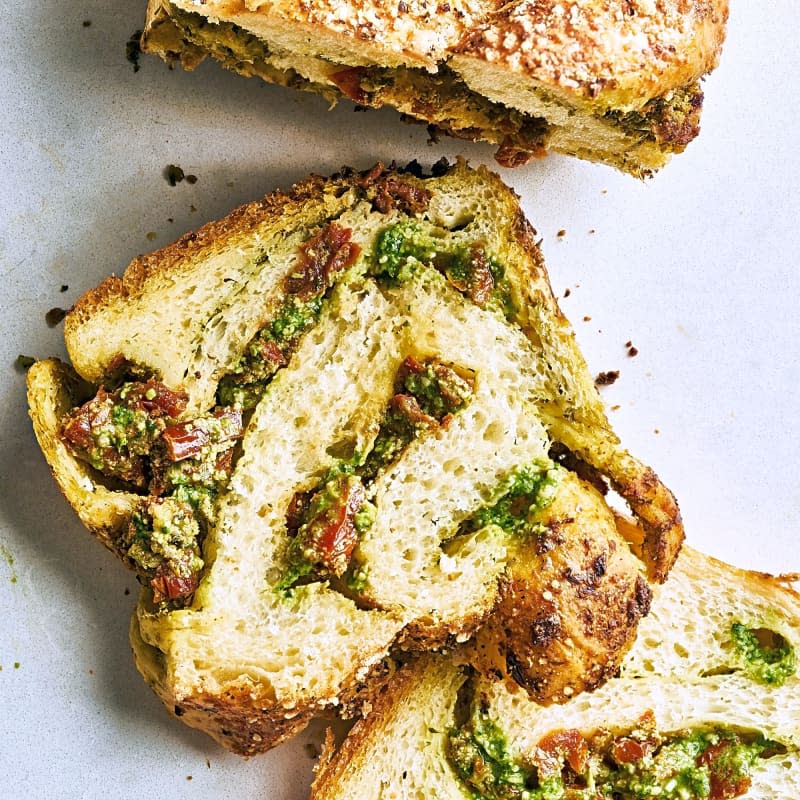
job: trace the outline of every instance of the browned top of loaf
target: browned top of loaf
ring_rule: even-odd
[[[505,3],[500,0],[408,0],[386,3],[375,0],[213,0],[174,0],[178,6],[201,13],[213,20],[224,19],[258,31],[262,22],[271,25],[297,25],[310,29],[309,52],[317,52],[314,39],[330,41],[331,34],[360,40],[371,57],[387,65],[404,62],[410,66],[447,61],[453,54],[474,57],[559,90],[591,100],[605,98],[608,106],[625,106],[627,101],[649,99],[692,82],[717,66],[728,14],[728,0],[527,0]],[[353,57],[358,57],[358,46],[353,43]]]
[[[529,0],[508,6],[470,32],[453,51],[492,63],[558,89],[612,106],[623,106],[638,98],[658,96],[672,89],[689,84],[715,67],[721,50],[728,13],[728,0]]]

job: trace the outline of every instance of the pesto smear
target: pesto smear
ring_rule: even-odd
[[[562,471],[561,467],[549,460],[543,458],[517,468],[495,489],[493,501],[477,510],[461,527],[466,531],[476,531],[488,525],[496,525],[508,533],[519,535],[527,535],[543,531],[541,524],[536,519],[536,515],[550,504],[555,496]]]
[[[381,232],[376,241],[372,258],[374,274],[392,284],[403,283],[411,279],[420,268],[433,267],[444,275],[448,282],[478,305],[498,309],[508,316],[514,311],[504,267],[487,253],[483,244],[478,241],[468,244],[453,241],[445,232],[428,229],[416,220],[408,219],[388,227]]]
[[[746,741],[733,731],[718,729],[680,734],[661,739],[654,734],[641,731],[625,736],[604,736],[588,742],[577,730],[554,731],[540,741],[533,756],[524,760],[513,756],[501,727],[484,713],[476,712],[464,726],[449,733],[446,748],[447,756],[455,771],[475,800],[643,800],[648,797],[663,800],[725,800],[745,794],[751,785],[751,774],[762,754],[774,748],[775,744],[759,736]]]
[[[762,644],[755,629],[750,628],[736,621],[731,627],[731,637],[734,655],[746,674],[755,681],[772,686],[780,686],[796,672],[796,661],[794,648],[780,636],[771,631],[760,629],[776,642],[772,644]]]

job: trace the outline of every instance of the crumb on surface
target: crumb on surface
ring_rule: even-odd
[[[588,232],[591,236],[592,235],[596,233],[596,231],[594,228],[590,228]]]
[[[58,325],[64,318],[67,312],[65,309],[58,307],[53,307],[45,314],[45,320],[48,326],[52,328]]]
[[[92,24],[91,20],[87,19],[84,19],[81,25],[85,28],[90,27]]]
[[[618,411],[621,407],[621,405],[620,404],[616,404],[612,406],[611,407],[611,411]]]
[[[140,69],[140,64],[141,48],[140,39],[143,31],[140,29],[134,32],[126,43],[126,60],[133,65],[133,71],[137,73]]]
[[[628,349],[628,355],[629,357],[633,357],[637,356],[639,352],[638,350],[639,349],[634,346],[630,346]]]
[[[187,183],[191,185],[192,185],[196,184],[198,179],[196,175],[192,174],[188,174],[185,178]]]
[[[154,241],[157,235],[156,232],[150,231],[146,233],[146,237],[148,241]]]
[[[591,316],[584,316],[583,319],[584,322],[588,322],[592,320]]]
[[[163,174],[169,185],[173,187],[184,180],[186,176],[183,169],[179,166],[173,164],[169,164],[164,169]]]
[[[569,297],[571,293],[571,289],[569,288],[567,288],[564,292],[563,298],[567,298]]]
[[[557,233],[557,238],[561,238],[565,237],[567,232],[566,229],[560,229]]]
[[[60,292],[63,293],[67,291],[68,291],[69,287],[68,285],[64,284],[60,286]]]
[[[620,377],[620,370],[611,370],[609,371],[603,371],[598,374],[595,379],[595,386],[609,386],[614,384]]]
[[[15,367],[21,371],[25,371],[31,367],[35,363],[36,359],[33,357],[21,354],[15,359]]]

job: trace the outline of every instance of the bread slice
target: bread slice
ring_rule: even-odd
[[[300,729],[314,715],[352,706],[362,686],[374,685],[391,647],[428,650],[468,640],[484,621],[492,659],[545,703],[597,685],[616,670],[650,601],[650,583],[665,579],[684,538],[677,504],[653,472],[627,453],[611,430],[593,381],[551,290],[534,234],[513,193],[492,172],[460,164],[436,166],[435,176],[382,168],[306,180],[286,194],[274,193],[135,262],[79,299],[65,321],[65,339],[74,370],[53,360],[38,362],[29,371],[29,399],[34,428],[58,483],[87,526],[140,575],[144,587],[130,633],[138,668],[171,711],[241,754],[263,751]],[[601,490],[609,483],[628,503],[638,523],[622,534]],[[528,635],[542,613],[552,622],[547,642]]]
[[[669,580],[655,591],[651,614],[641,625],[639,637],[623,664],[621,674],[593,693],[582,695],[561,706],[541,707],[499,682],[477,677],[447,657],[423,657],[405,666],[376,702],[371,714],[355,726],[336,753],[330,744],[321,762],[311,796],[312,800],[399,798],[542,797],[607,800],[609,783],[617,800],[655,796],[692,800],[705,797],[792,800],[800,795],[800,686],[795,655],[800,647],[800,596],[780,579],[732,567],[684,547]],[[781,656],[772,656],[772,664],[747,657],[749,641],[741,630],[779,635]],[[678,762],[676,741],[693,735],[702,734],[694,745],[699,751]],[[731,735],[755,746],[740,750],[738,769]],[[616,767],[617,785],[608,777],[615,763],[627,763],[633,781],[624,768]],[[562,775],[576,787],[570,790],[559,780]],[[674,761],[670,769],[667,760],[670,744]],[[607,754],[603,765],[592,752]],[[581,752],[588,742],[590,757]],[[650,760],[638,760],[650,750]],[[759,736],[771,743],[756,743]]]
[[[344,97],[366,107],[392,106],[411,119],[429,123],[433,128],[466,139],[483,140],[499,145],[496,158],[505,166],[517,166],[548,149],[607,164],[641,177],[663,166],[672,153],[681,152],[698,133],[702,94],[698,80],[717,65],[728,13],[727,0],[640,2],[501,2],[497,0],[462,0],[438,5],[417,0],[396,4],[318,0],[311,3],[246,0],[150,0],[142,42],[143,49],[191,70],[209,54],[240,74],[321,94],[333,103]]]

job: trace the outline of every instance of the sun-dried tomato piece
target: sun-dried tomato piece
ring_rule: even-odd
[[[169,600],[175,600],[190,597],[197,588],[199,581],[199,575],[193,572],[186,576],[177,575],[167,563],[163,563],[157,568],[155,576],[150,581],[150,586],[153,592],[153,603],[159,603]]]
[[[319,295],[332,285],[334,276],[354,263],[360,252],[360,246],[350,241],[353,229],[343,228],[335,223],[331,223],[323,228],[320,232],[299,247],[299,266],[286,278],[284,287],[287,294],[296,296],[303,300],[308,300]]]

